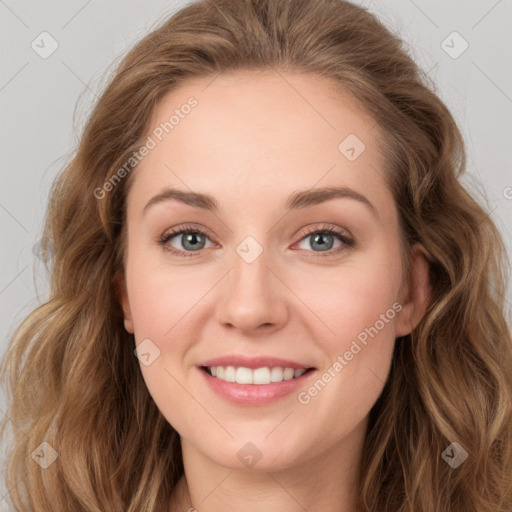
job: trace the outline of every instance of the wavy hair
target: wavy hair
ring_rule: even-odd
[[[152,116],[162,97],[188,80],[240,69],[271,69],[312,74],[332,81],[374,119],[380,129],[387,181],[396,201],[405,251],[419,241],[431,255],[430,278],[432,287],[428,311],[410,335],[397,339],[389,379],[371,411],[358,481],[359,510],[367,512],[510,512],[512,505],[512,341],[506,318],[504,299],[508,269],[504,243],[490,217],[458,180],[466,167],[464,143],[456,123],[425,74],[418,67],[399,38],[363,8],[341,0],[204,0],[185,6],[139,42],[119,64],[88,119],[75,155],[53,183],[43,236],[43,248],[53,250],[49,298],[26,317],[14,333],[2,362],[1,376],[8,393],[8,416],[14,425],[6,475],[11,500],[19,512],[46,512],[165,511],[183,468],[179,436],[153,402],[141,374],[133,337],[124,330],[116,280],[123,268],[126,216],[125,201],[134,173],[130,173],[100,200],[95,194],[144,143]],[[441,455],[454,440],[467,451],[469,459],[453,470]],[[56,460],[45,469],[31,459],[44,440],[59,454]],[[5,417],[0,428],[4,436],[9,420]]]

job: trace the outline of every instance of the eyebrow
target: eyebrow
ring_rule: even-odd
[[[356,191],[348,187],[324,187],[322,188],[315,188],[303,191],[295,191],[287,200],[285,206],[288,211],[311,207],[336,198],[347,198],[355,200],[367,206],[374,216],[378,218],[378,212],[374,205],[363,195]],[[144,215],[150,207],[157,204],[171,200],[175,200],[187,205],[213,212],[218,212],[219,208],[219,204],[213,196],[201,193],[184,191],[174,188],[165,188],[149,200],[142,211]]]

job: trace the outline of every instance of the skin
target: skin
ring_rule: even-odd
[[[137,346],[147,337],[160,349],[160,356],[141,370],[148,389],[161,412],[181,436],[185,473],[173,496],[168,511],[195,508],[200,512],[241,511],[354,511],[355,481],[370,410],[382,391],[389,372],[395,338],[410,333],[424,315],[429,294],[427,254],[421,245],[413,246],[411,283],[403,275],[397,209],[384,177],[383,161],[376,142],[376,124],[357,109],[351,98],[313,75],[241,70],[189,82],[164,96],[151,122],[155,128],[193,95],[199,104],[141,161],[127,199],[127,250],[120,297],[127,331],[134,333]],[[344,353],[363,330],[373,325],[397,302],[403,307],[325,387],[304,406],[294,393],[266,406],[236,406],[212,393],[196,366],[203,360],[228,354],[267,355],[303,362],[318,369],[315,379],[304,386],[305,390]],[[363,203],[350,198],[336,198],[308,208],[285,212],[285,201],[292,192],[327,186],[347,186],[364,195],[376,208],[376,215]],[[214,195],[221,207],[216,214],[171,200],[154,205],[143,215],[144,205],[165,186]],[[169,254],[157,241],[167,230],[187,223],[212,234],[199,240],[202,250],[193,252],[178,233],[166,245],[195,255],[188,257]],[[326,233],[332,256],[325,256],[304,228],[325,226],[343,228],[357,243],[333,254],[344,243]],[[337,148],[348,134],[356,134],[367,148],[355,161],[349,161]],[[250,265],[235,250],[247,236],[253,236],[264,252]],[[243,465],[236,453],[248,442],[254,443],[262,457],[252,469]]]

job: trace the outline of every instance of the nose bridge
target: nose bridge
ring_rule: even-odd
[[[283,294],[283,286],[274,274],[269,251],[253,237],[248,236],[237,246],[232,259],[232,270],[226,278],[226,283],[222,291],[222,297],[217,306],[218,316],[222,323],[229,323],[242,329],[249,330],[264,324],[277,324],[283,321],[287,309],[286,304],[286,298]]]
[[[243,242],[237,249],[237,254],[233,259],[233,263],[234,267],[231,279],[234,293],[241,294],[242,296],[255,294],[259,297],[265,295],[265,292],[269,290],[269,273],[270,275],[269,264],[268,250],[263,250],[258,254],[255,247]]]

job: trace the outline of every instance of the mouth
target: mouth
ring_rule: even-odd
[[[200,366],[200,369],[212,377],[221,381],[243,385],[268,385],[285,381],[296,380],[316,369],[312,367],[300,368],[293,368],[285,366],[263,366],[256,368],[250,368],[242,366],[230,366],[213,365],[211,366]]]
[[[309,384],[310,380],[314,378],[317,369],[306,364],[286,359],[263,355],[252,357],[238,354],[232,354],[203,361],[197,366],[197,370],[202,376],[207,387],[219,397],[238,406],[263,406],[292,395]]]

